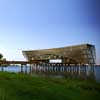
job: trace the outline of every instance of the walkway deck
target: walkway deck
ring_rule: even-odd
[[[33,60],[35,61],[0,61],[0,64],[19,64],[23,65],[28,64],[36,64],[40,62],[41,61],[43,62],[43,60]]]

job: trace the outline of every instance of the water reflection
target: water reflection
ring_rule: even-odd
[[[12,66],[4,67],[0,66],[0,71],[16,72],[17,73],[21,72],[26,74],[30,74],[35,76],[36,74],[36,76],[40,75],[38,76],[51,77],[60,77],[71,78],[75,78],[90,79],[95,79],[95,80],[100,82],[100,66],[50,66],[44,65],[46,66],[36,65],[27,66],[23,65],[25,66],[21,66],[15,65],[17,66]]]

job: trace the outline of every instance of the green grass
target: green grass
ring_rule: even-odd
[[[96,83],[95,81],[89,80],[85,81],[87,80],[72,79],[50,78],[36,77],[32,77],[28,75],[20,74],[10,73],[4,72],[0,72],[0,100],[97,100],[95,99],[99,100],[100,98],[100,83]]]

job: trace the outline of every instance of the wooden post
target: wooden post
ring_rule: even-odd
[[[23,72],[23,65],[21,63],[21,72]]]
[[[3,73],[4,69],[4,66],[1,66],[1,70]]]
[[[25,72],[27,75],[27,65],[23,65],[25,66]]]
[[[81,71],[80,65],[80,63],[78,68],[79,72],[79,76]]]

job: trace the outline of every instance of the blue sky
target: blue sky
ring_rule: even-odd
[[[96,46],[97,58],[97,63],[100,64],[100,48],[99,44],[100,40],[100,16],[99,12],[100,8],[99,6],[100,4],[99,0],[0,0],[0,51],[4,56],[6,58],[9,60],[25,60],[22,54],[22,50],[37,49],[51,48],[56,47],[60,47],[85,43],[90,43],[95,45]]]

